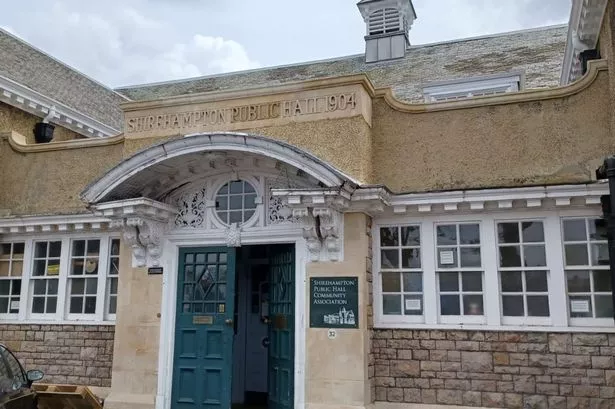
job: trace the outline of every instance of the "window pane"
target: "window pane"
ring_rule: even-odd
[[[71,294],[74,295],[78,294],[80,295],[84,294],[85,284],[85,280],[83,279],[72,279],[71,282]]]
[[[10,293],[11,282],[8,280],[3,280],[1,281],[0,282],[0,296],[8,296]]]
[[[244,193],[255,193],[255,191],[253,187],[252,187],[250,183],[246,182],[244,182]]]
[[[46,264],[45,260],[34,260],[33,276],[44,276],[46,272]]]
[[[459,295],[440,295],[441,311],[441,315],[460,315],[460,302]]]
[[[613,318],[613,310],[612,295],[595,295],[595,300],[596,318]]]
[[[500,267],[521,267],[521,263],[520,248],[519,246],[508,246],[499,248],[500,256]]]
[[[234,181],[230,182],[230,193],[233,194],[239,193],[243,193],[243,182],[241,181]]]
[[[401,284],[400,273],[382,273],[382,292],[401,292]]]
[[[522,222],[523,238],[523,242],[544,242],[544,231],[542,222]]]
[[[528,271],[525,273],[526,277],[526,291],[531,292],[548,292],[547,273],[543,271]]]
[[[459,226],[460,244],[480,244],[480,233],[478,224],[462,224]]]
[[[564,237],[564,241],[583,241],[587,240],[586,229],[586,224],[584,218],[579,220],[564,220],[563,223]]]
[[[386,315],[401,315],[401,295],[383,295],[383,313]]]
[[[0,314],[5,314],[9,312],[9,299],[7,298],[0,298]]]
[[[422,283],[422,273],[403,273],[404,288],[404,292],[422,292],[423,288]]]
[[[13,243],[13,258],[22,259],[24,258],[25,248],[25,243],[21,242],[19,243]]]
[[[218,196],[216,199],[216,209],[223,210],[228,210],[228,197],[224,197]]]
[[[15,258],[12,262],[11,271],[11,276],[16,277],[22,276],[23,272],[23,261],[16,261]]]
[[[73,243],[72,256],[75,257],[83,257],[85,254],[85,240],[74,240]]]
[[[482,283],[482,272],[461,272],[462,278],[462,285],[463,291],[476,292],[482,292],[483,288]]]
[[[46,280],[36,280],[35,279],[34,284],[33,294],[38,295],[45,294],[46,292]]]
[[[498,239],[499,243],[520,243],[519,236],[519,228],[518,223],[498,223]]]
[[[253,194],[249,195],[246,195],[244,199],[245,200],[244,207],[246,209],[255,209],[256,207],[256,198],[257,196]]]
[[[83,303],[83,298],[81,297],[71,297],[70,302],[69,313],[74,314],[80,314],[82,313]]]
[[[242,196],[231,196],[230,199],[230,207],[228,207],[232,210],[242,209]]]
[[[72,262],[71,274],[74,275],[83,275],[84,264],[84,260],[82,259],[73,259]]]
[[[464,315],[484,315],[483,299],[483,295],[463,295],[464,311]]]
[[[549,317],[549,311],[548,296],[527,296],[528,316],[545,317]]]
[[[21,280],[12,280],[12,295],[19,295],[21,290]]]
[[[54,295],[58,294],[58,280],[56,279],[53,279],[49,280],[45,280],[48,282],[47,289],[47,294],[52,294]]]
[[[9,260],[3,261],[4,260],[0,261],[0,277],[5,277],[9,276],[10,262]]]
[[[599,244],[591,244],[590,249],[591,247],[592,259],[592,265],[596,266],[600,265],[609,266],[609,260],[608,247],[607,243],[601,243]]]
[[[437,227],[437,245],[453,245],[457,244],[457,225],[442,225]]]
[[[49,257],[54,258],[59,258],[61,254],[61,241],[53,241],[55,242],[50,242],[49,251]]]
[[[569,299],[570,316],[573,318],[586,317],[592,318],[592,313],[591,296],[570,296]]]
[[[45,258],[47,255],[47,242],[37,242],[35,245],[35,258]]]
[[[590,238],[593,240],[600,240],[604,241],[608,240],[607,233],[607,222],[603,219],[588,220]]]
[[[481,267],[481,259],[480,248],[460,248],[460,259],[461,267]]]
[[[86,294],[96,294],[97,292],[97,279],[87,279],[86,282]]]
[[[458,268],[457,248],[439,248],[438,251],[438,268]]]
[[[524,265],[527,267],[542,267],[546,266],[546,258],[545,249],[543,245],[534,245],[532,246],[524,246],[523,250],[524,252]]]
[[[579,265],[584,266],[589,264],[589,260],[587,252],[587,244],[566,244],[565,247],[565,256],[566,264],[570,266]]]
[[[454,272],[455,273],[447,273],[442,272],[438,273],[440,286],[440,291],[443,292],[455,291],[459,291],[458,273]]]
[[[45,311],[45,298],[43,297],[34,297],[33,299],[32,308],[32,312],[35,313],[44,313]]]
[[[118,275],[119,273],[119,260],[118,258],[114,258],[110,260],[110,268],[109,275]]]
[[[421,268],[420,249],[416,248],[417,249],[402,249],[402,268]]]
[[[111,242],[111,255],[114,256],[119,256],[120,250],[120,240],[118,239],[113,239]]]
[[[423,315],[423,310],[422,295],[404,295],[404,303],[405,315]]]
[[[11,243],[0,243],[0,259],[9,259],[11,255]]]
[[[392,250],[381,250],[381,268],[399,268],[399,252],[396,248]]]
[[[96,256],[99,254],[100,246],[100,240],[89,240],[87,243],[87,255],[92,256]]]
[[[578,293],[589,292],[591,291],[590,282],[589,271],[566,271],[567,283],[569,293]]]
[[[48,297],[47,302],[47,308],[46,312],[50,314],[52,314],[56,312],[57,302],[57,298],[55,297]]]
[[[611,292],[612,288],[610,270],[593,270],[594,287],[594,291],[599,292]]]
[[[228,221],[229,224],[237,223],[241,223],[242,221],[242,212],[240,211],[232,211],[234,212],[229,212],[229,216]]]
[[[117,298],[114,296],[109,298],[109,314],[116,314],[117,302]],[[190,310],[186,311],[189,312],[189,311]]]
[[[402,246],[420,246],[420,226],[405,226],[407,227],[402,227],[401,232]]]
[[[503,304],[503,316],[512,316],[514,317],[519,316],[524,316],[523,296],[519,295],[511,296],[505,294],[502,298]]]
[[[391,246],[391,247],[399,245],[398,232],[398,227],[386,227],[380,229],[380,238],[381,246],[387,247]]]
[[[96,305],[96,297],[86,297],[85,300],[85,308],[84,313],[87,314],[93,314],[95,313]]]

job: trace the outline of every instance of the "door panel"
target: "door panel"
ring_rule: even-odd
[[[269,335],[269,409],[289,409],[294,407],[294,314],[295,270],[294,245],[277,245],[271,247],[270,260],[270,295],[269,310],[270,314]]]
[[[231,372],[232,364],[235,270],[235,249],[229,248],[180,248],[176,323],[172,401],[172,409],[202,408],[215,409],[229,409],[231,400]]]

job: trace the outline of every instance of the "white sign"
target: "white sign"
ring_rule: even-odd
[[[443,265],[451,265],[455,264],[454,257],[454,252],[451,250],[442,250],[439,252],[440,258],[440,264]]]
[[[11,301],[10,308],[12,310],[18,310],[19,308],[19,301]]]
[[[590,312],[590,308],[589,301],[587,300],[571,300],[570,302],[571,312],[576,313],[588,313]]]
[[[406,299],[405,302],[405,309],[407,310],[416,311],[420,311],[421,309],[421,300],[419,299]]]
[[[331,339],[335,339],[337,334],[336,335],[336,330],[334,329],[329,329],[328,332],[328,338]]]

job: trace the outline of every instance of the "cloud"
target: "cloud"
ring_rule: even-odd
[[[200,34],[189,35],[178,30],[178,26],[144,14],[131,5],[110,7],[103,13],[95,9],[83,9],[71,7],[70,1],[55,1],[49,9],[33,11],[31,24],[22,28],[25,39],[39,47],[55,57],[103,83],[112,86],[169,80],[260,67],[259,63],[251,59],[246,49],[238,42],[228,39]],[[63,24],[46,24],[50,21],[57,21]]]

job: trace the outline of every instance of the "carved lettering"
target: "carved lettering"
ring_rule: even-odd
[[[227,108],[214,108],[197,111],[191,111],[169,114],[164,114],[145,116],[127,119],[126,125],[127,133],[134,133],[162,129],[184,129],[205,128],[220,125],[309,115],[356,109],[357,102],[355,93],[339,94],[267,103],[238,106]]]

